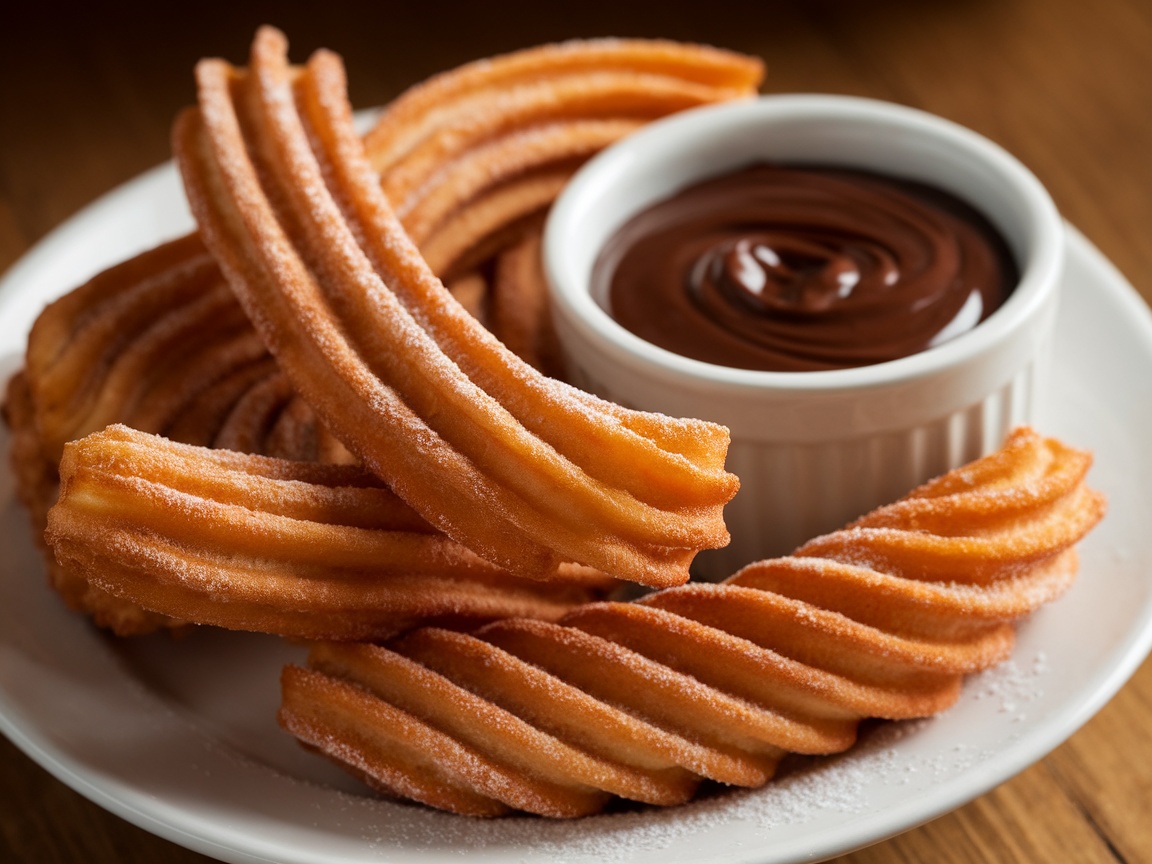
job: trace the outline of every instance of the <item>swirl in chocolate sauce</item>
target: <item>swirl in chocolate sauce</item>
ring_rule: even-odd
[[[971,329],[1002,304],[1019,277],[1005,242],[985,218],[954,195],[917,183],[844,169],[757,165],[689,187],[632,218],[608,241],[593,270],[593,294],[619,323],[644,339],[678,354],[718,365],[759,370],[804,371],[866,366],[922,352]]]

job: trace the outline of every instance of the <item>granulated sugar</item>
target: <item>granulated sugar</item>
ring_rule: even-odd
[[[838,826],[875,817],[882,801],[893,807],[906,805],[966,771],[989,762],[995,750],[969,743],[963,735],[941,735],[939,724],[948,724],[948,712],[940,717],[916,721],[865,723],[857,746],[836,757],[789,757],[773,781],[760,790],[731,790],[705,786],[699,799],[683,806],[665,809],[645,808],[569,821],[516,817],[487,821],[458,818],[415,807],[342,794],[337,797],[346,807],[344,827],[359,826],[360,840],[366,848],[421,858],[539,862],[592,862],[660,861],[672,857],[706,860],[721,845],[727,860],[739,860],[742,849],[752,861],[783,840],[795,841],[799,832],[811,832],[813,842]],[[1051,671],[1043,651],[1021,656],[968,681],[959,709],[990,703],[997,715],[1006,714],[1013,725],[1027,718],[1027,707],[1043,696],[1042,681]],[[329,807],[317,821],[331,827],[334,815]],[[365,824],[379,825],[379,833],[364,834]]]
[[[768,848],[777,829],[809,823],[833,824],[845,817],[866,816],[873,806],[870,797],[878,787],[901,788],[931,784],[935,775],[988,757],[974,748],[958,747],[956,751],[911,759],[898,753],[899,743],[934,721],[879,724],[866,730],[860,743],[849,752],[836,757],[795,759],[783,765],[779,776],[762,790],[709,790],[691,804],[662,810],[646,809],[560,822],[526,817],[483,821],[453,817],[419,808],[344,795],[339,798],[356,812],[349,813],[345,825],[364,823],[363,807],[374,808],[380,835],[361,838],[368,847],[442,856],[446,854],[472,860],[583,862],[618,862],[655,859],[671,850],[681,851],[686,844],[721,840],[731,850],[733,832],[752,850]]]
[[[971,683],[972,697],[977,700],[999,700],[999,712],[1012,715],[1013,722],[1021,722],[1027,719],[1027,706],[1044,695],[1038,683],[1048,670],[1047,657],[1044,652],[1038,651],[1029,662],[1024,658],[1012,658],[985,673]]]
[[[936,718],[898,723],[870,721],[862,725],[859,743],[846,753],[832,757],[788,757],[775,779],[759,791],[704,787],[697,801],[669,809],[637,808],[578,820],[558,821],[522,816],[487,821],[449,815],[421,807],[379,799],[345,774],[269,733],[276,746],[252,744],[255,729],[230,745],[213,743],[221,728],[206,729],[189,772],[201,777],[221,772],[277,791],[267,813],[289,833],[297,832],[304,847],[317,842],[339,851],[347,860],[424,862],[451,860],[474,862],[664,862],[676,860],[762,860],[787,843],[819,843],[835,832],[850,842],[870,840],[877,822],[934,796],[942,808],[950,805],[936,793],[964,772],[988,765],[1006,742],[1026,734],[1028,724],[1016,722],[1043,696],[1042,684],[1054,673],[1045,653],[1019,651],[1015,659],[968,681],[958,706]],[[261,810],[238,785],[224,796],[239,811]],[[221,638],[220,652],[234,654],[243,637]],[[970,736],[973,711],[979,715],[980,745]],[[254,664],[260,667],[290,659],[276,655]],[[893,831],[912,823],[895,821]]]

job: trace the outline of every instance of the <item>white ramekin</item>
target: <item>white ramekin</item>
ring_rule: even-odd
[[[741,489],[724,514],[733,538],[728,548],[698,557],[702,576],[724,576],[751,560],[787,553],[812,536],[835,529],[876,506],[895,499],[923,481],[998,447],[1010,427],[1030,421],[1054,319],[1063,257],[1063,224],[1051,199],[1037,179],[1006,151],[970,130],[924,112],[874,100],[820,95],[781,95],[693,110],[653,124],[594,158],[574,178],[553,207],[545,232],[544,257],[556,327],[574,383],[633,408],[714,420],[732,431],[727,467],[741,478]],[[951,192],[977,207],[1002,233],[1020,266],[1020,282],[1001,308],[967,334],[920,354],[862,368],[811,372],[763,372],[723,367],[682,357],[640,339],[613,320],[589,294],[589,276],[602,245],[629,217],[685,186],[759,161],[795,162],[849,166],[925,182]]]

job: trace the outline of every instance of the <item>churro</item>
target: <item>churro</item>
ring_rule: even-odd
[[[683,583],[695,552],[727,543],[721,508],[737,490],[737,480],[723,470],[727,431],[710,423],[631,412],[545,378],[502,345],[457,303],[424,263],[374,181],[346,101],[343,68],[336,55],[319,51],[302,70],[288,66],[284,36],[266,27],[257,36],[247,72],[220,61],[203,61],[197,69],[201,105],[182,114],[174,134],[177,157],[202,235],[264,340],[301,396],[353,454],[428,520],[465,546],[513,572],[538,578],[554,575],[559,561],[576,561],[646,585]]]
[[[59,499],[48,513],[46,539],[65,575],[131,604],[179,621],[311,639],[378,639],[401,632],[423,621],[462,624],[516,615],[554,620],[570,607],[602,592],[612,581],[586,568],[563,564],[565,578],[544,582],[513,577],[435,531],[373,477],[357,467],[288,461],[184,445],[117,424],[65,446]]]
[[[9,455],[18,499],[27,510],[33,530],[32,535],[42,556],[48,583],[68,607],[89,616],[98,626],[107,628],[122,636],[138,635],[162,629],[182,628],[183,622],[145,610],[134,604],[119,598],[90,583],[86,578],[59,565],[44,538],[48,512],[57,499],[59,484],[58,463],[45,457],[41,440],[35,425],[35,411],[25,373],[20,371],[9,380],[2,413],[11,436]]]
[[[751,788],[767,782],[784,753],[827,754],[851,747],[861,718],[925,718],[954,704],[965,676],[1004,661],[1014,644],[1014,622],[1062,594],[1077,571],[1075,545],[1104,514],[1104,498],[1084,485],[1089,455],[1022,428],[997,453],[950,473],[839,531],[814,540],[789,557],[751,564],[722,584],[693,584],[660,590],[631,603],[599,602],[577,608],[557,622],[501,620],[467,634],[435,628],[418,629],[383,645],[320,645],[305,668],[284,670],[281,724],[306,743],[368,775],[379,788],[438,807],[478,815],[520,810],[565,818],[599,811],[612,795],[659,805],[688,799],[701,778]],[[452,743],[423,750],[410,743],[418,735]],[[560,748],[575,748],[588,762],[568,766]],[[428,792],[429,778],[442,779],[451,796]],[[395,727],[376,725],[385,710],[402,719]],[[356,705],[333,694],[355,692]],[[400,736],[408,747],[391,749]]]

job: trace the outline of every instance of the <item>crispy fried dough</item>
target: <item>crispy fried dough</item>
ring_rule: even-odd
[[[117,422],[160,433],[177,441],[292,459],[346,462],[355,460],[295,391],[246,320],[197,234],[166,243],[104,272],[44,310],[31,336],[25,373],[18,384],[29,412],[22,439],[30,452],[43,449],[44,461],[22,463],[36,467],[34,534],[41,539],[45,512],[57,495],[56,463],[65,443]],[[620,117],[610,101],[602,101],[603,112],[547,121],[548,111],[530,110],[544,79],[563,78],[566,87],[589,93],[602,85],[587,86],[630,69],[670,79],[662,92],[674,92],[680,79],[709,101],[748,96],[760,81],[759,61],[711,49],[660,42],[599,40],[536,48],[455,69],[410,89],[385,110],[369,137],[368,151],[387,183],[389,167],[409,172],[403,144],[443,138],[449,126],[494,102],[521,106],[501,124],[498,134],[475,136],[434,169],[434,176],[404,200],[404,223],[435,272],[452,277],[452,289],[482,321],[489,287],[479,270],[508,272],[488,262],[507,248],[512,259],[525,231],[535,231],[542,213],[585,158],[638,126],[638,117]],[[49,556],[48,568],[70,603],[123,633],[147,631],[149,622],[172,624],[80,581],[67,581]],[[659,113],[655,101],[638,113],[648,118]],[[522,88],[537,94],[526,100]]]
[[[173,135],[177,156],[202,234],[257,328],[297,390],[342,442],[429,521],[484,557],[516,573],[537,578],[553,575],[558,561],[577,561],[646,585],[683,583],[695,552],[727,543],[721,509],[737,489],[737,480],[723,469],[728,433],[714,424],[630,412],[545,378],[506,349],[462,309],[422,260],[371,177],[362,144],[353,132],[342,67],[336,55],[319,51],[302,70],[288,66],[284,36],[266,27],[256,37],[249,71],[238,70],[219,60],[198,65],[200,106],[183,114]]]
[[[189,235],[159,246],[106,270],[44,309],[29,335],[25,369],[36,429],[45,460],[58,463],[65,444],[117,422],[184,441],[299,459],[317,459],[326,447],[336,451],[314,424],[297,441],[283,434],[273,443],[269,438],[281,412],[295,396],[285,384],[279,385],[284,397],[259,415],[243,404],[253,389],[275,387],[266,381],[279,378],[276,367],[197,235]]]
[[[466,635],[428,627],[379,646],[323,645],[314,650],[307,669],[285,669],[281,725],[307,743],[371,776],[386,769],[388,789],[444,809],[473,813],[523,810],[549,816],[579,816],[595,808],[595,791],[660,805],[686,799],[701,777],[750,788],[767,782],[782,752],[834,753],[852,745],[860,719],[927,717],[953,704],[964,677],[1007,658],[1013,643],[1013,623],[1061,594],[1075,578],[1076,544],[1104,514],[1104,499],[1084,484],[1090,456],[1022,428],[997,453],[945,475],[838,532],[814,540],[789,557],[751,564],[722,584],[694,584],[663,589],[632,603],[594,603],[577,608],[557,622],[501,620]],[[601,780],[582,767],[548,777],[576,797],[564,808],[529,794],[541,766],[503,737],[514,721],[522,748],[538,733],[596,760]],[[384,710],[400,713],[406,735],[445,736],[456,748],[392,752],[374,717]],[[409,778],[431,770],[453,777],[453,793],[436,799],[400,791]],[[353,687],[364,704],[328,710],[328,688]],[[462,730],[462,714],[479,715],[495,717]],[[412,699],[408,682],[418,677],[427,695]]]
[[[138,635],[164,629],[177,629],[183,626],[182,622],[143,609],[106,592],[80,575],[58,565],[44,538],[48,512],[57,499],[59,486],[57,463],[46,458],[35,425],[35,412],[25,373],[19,372],[10,379],[5,398],[3,415],[11,436],[9,456],[18,498],[28,512],[34,539],[43,559],[48,582],[68,607],[89,615],[96,624],[123,636]]]
[[[186,622],[311,639],[380,639],[428,620],[460,624],[517,615],[550,619],[602,592],[611,581],[588,569],[565,564],[563,578],[549,583],[512,577],[434,530],[378,481],[358,467],[286,461],[180,444],[115,424],[64,447],[60,498],[48,513],[46,539],[66,577],[148,610]]]

